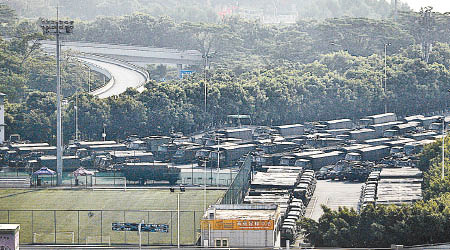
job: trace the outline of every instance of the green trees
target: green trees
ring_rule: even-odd
[[[141,93],[130,90],[120,96],[103,100],[80,93],[78,100],[79,127],[83,138],[99,139],[105,124],[109,139],[123,139],[129,135],[169,134],[174,131],[180,131],[188,134],[212,125],[219,125],[225,122],[228,114],[249,114],[252,118],[253,124],[264,125],[277,125],[348,117],[356,119],[365,115],[383,112],[385,96],[381,82],[384,71],[383,57],[375,55],[369,57],[353,56],[346,52],[340,51],[320,56],[320,60],[308,64],[292,63],[282,63],[278,66],[256,69],[238,74],[231,70],[219,68],[213,70],[209,73],[207,85],[207,113],[204,112],[204,90],[205,82],[202,75],[197,73],[184,79],[161,82],[152,81],[145,86],[145,91]],[[447,100],[449,94],[442,90],[449,89],[450,75],[445,57],[449,52],[448,45],[438,44],[430,59],[434,60],[427,64],[413,56],[415,49],[411,48],[397,55],[388,57],[388,69],[387,94],[389,109],[400,115],[416,114],[441,109]],[[65,135],[74,135],[74,107],[75,98],[71,97],[65,113]],[[74,70],[67,77],[71,82],[84,81]],[[46,85],[36,87],[42,90],[51,91],[53,84],[51,77]],[[33,74],[32,76],[45,77],[45,74]]]
[[[375,207],[371,205],[364,208],[359,215],[353,210],[341,208],[337,211],[333,211],[327,207],[323,207],[324,214],[318,222],[308,219],[303,220],[300,225],[305,231],[306,237],[314,246],[341,247],[388,247],[392,244],[417,245],[448,242],[450,238],[448,231],[450,227],[450,223],[448,219],[450,215],[450,176],[448,175],[450,168],[448,156],[446,157],[445,170],[445,178],[441,180],[441,149],[442,141],[438,140],[434,143],[426,146],[421,154],[419,167],[424,171],[424,200],[410,205],[397,206],[393,205],[387,206],[379,205]],[[447,135],[446,148],[450,147],[450,141]],[[447,149],[446,154],[450,153]]]
[[[317,247],[370,247],[388,247],[392,244],[400,244],[409,246],[436,243],[448,242],[449,238],[448,231],[450,224],[447,219],[450,214],[450,195],[446,193],[441,196],[431,200],[418,202],[412,205],[394,206],[369,206],[363,209],[359,215],[353,210],[341,208],[337,211],[333,211],[329,208],[323,207],[324,213],[318,222],[309,219],[305,219],[299,224],[305,231],[307,240]]]
[[[249,114],[256,125],[275,125],[347,117],[355,119],[365,115],[383,112],[385,100],[389,110],[401,115],[424,113],[441,109],[448,104],[450,84],[449,61],[450,50],[448,37],[436,35],[433,50],[428,63],[422,62],[420,47],[412,44],[420,42],[420,35],[414,27],[419,17],[415,14],[404,12],[397,23],[387,20],[379,20],[364,18],[336,18],[319,21],[300,21],[293,25],[273,26],[234,17],[226,17],[218,23],[180,22],[168,17],[153,17],[147,14],[140,13],[119,17],[101,17],[91,22],[77,22],[76,31],[69,39],[185,49],[197,49],[203,54],[212,55],[206,82],[200,65],[196,73],[181,80],[160,81],[173,73],[168,71],[165,66],[149,67],[149,71],[155,80],[147,84],[143,93],[129,91],[117,98],[102,100],[80,93],[78,110],[80,130],[84,139],[99,139],[104,125],[107,130],[108,139],[122,139],[129,135],[166,134],[175,131],[189,133],[209,127],[223,124],[228,114]],[[36,34],[36,24],[29,21],[21,21],[13,31],[18,36],[10,41],[0,41],[0,91],[7,93],[10,104],[12,121],[24,120],[19,108],[26,101],[28,93],[35,91],[54,92],[55,86],[54,59],[42,53],[27,42],[42,38]],[[64,56],[62,71],[64,96],[68,101],[64,116],[66,140],[74,136],[74,93],[86,90],[88,83],[88,71],[80,62]],[[388,47],[387,68],[387,91],[383,91],[384,65],[384,45],[387,41],[393,44]],[[435,31],[445,30],[450,22],[446,15],[437,15]],[[368,0],[355,3],[343,0],[337,2],[338,7],[352,4],[385,5]],[[227,3],[219,0],[212,0],[204,6]],[[207,113],[204,109],[204,91],[206,85]],[[10,125],[22,131],[23,122]],[[316,5],[332,4],[324,0]],[[261,6],[272,1],[261,1]],[[152,6],[163,4],[157,1]]]
[[[91,20],[101,15],[118,16],[127,15],[138,12],[149,14],[156,16],[169,16],[178,22],[188,21],[205,22],[214,22],[218,21],[222,13],[231,12],[243,15],[248,12],[252,13],[264,13],[267,18],[277,13],[282,15],[284,14],[297,15],[301,19],[322,19],[346,16],[357,17],[366,17],[375,19],[388,18],[391,14],[391,7],[388,1],[370,0],[319,0],[315,1],[301,0],[290,0],[273,2],[268,0],[242,0],[238,1],[210,0],[134,0],[125,2],[116,0],[80,0],[76,2],[65,0],[60,0],[60,6],[64,6],[63,14],[73,18],[78,18],[84,20]],[[42,0],[37,0],[25,2],[18,0],[9,0],[8,3],[22,16],[28,17],[51,16],[55,16],[55,10],[51,6],[57,5],[55,0],[46,1]],[[404,10],[410,9],[404,4],[401,4],[399,9]]]

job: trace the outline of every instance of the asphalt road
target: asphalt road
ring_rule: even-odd
[[[325,205],[331,209],[336,210],[340,207],[347,207],[356,209],[359,200],[362,183],[348,182],[325,180],[318,180],[315,192],[307,208],[305,217],[313,219],[317,221],[323,213],[321,205]]]
[[[126,91],[127,88],[136,88],[140,91],[142,91],[144,87],[138,88],[143,82],[147,81],[144,76],[138,72],[115,64],[91,59],[82,58],[81,60],[85,61],[89,63],[94,64],[108,71],[114,79],[114,84],[111,86],[105,86],[93,92],[93,94],[98,96],[100,98],[106,98],[111,96],[118,95]]]

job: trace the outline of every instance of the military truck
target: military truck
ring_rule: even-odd
[[[395,113],[382,113],[384,114],[379,114],[365,117],[365,118],[360,120],[361,124],[372,125],[384,123],[392,122],[397,121],[397,117]]]
[[[380,160],[387,156],[389,156],[390,152],[390,147],[388,146],[381,145],[379,146],[365,147],[357,149],[353,152],[349,152],[345,157],[346,160],[351,161],[371,161],[375,162]]]
[[[221,167],[224,167],[231,166],[240,158],[244,155],[256,149],[256,145],[254,144],[241,144],[239,145],[232,145],[226,146],[219,148],[220,164]],[[209,166],[213,167],[217,167],[217,160],[218,154],[217,150],[212,150],[210,151],[209,160]]]
[[[280,135],[284,137],[291,137],[303,135],[305,130],[303,125],[301,124],[293,124],[289,125],[275,126],[274,129],[277,130]]]
[[[172,158],[173,163],[180,164],[185,164],[192,163],[196,161],[196,155],[197,151],[204,148],[203,146],[190,146],[186,147],[182,147],[178,149],[175,153]]]

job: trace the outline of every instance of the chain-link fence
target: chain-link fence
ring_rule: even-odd
[[[168,225],[168,232],[141,232],[141,240],[143,245],[176,245],[178,242],[177,230],[178,226],[177,210],[0,210],[0,223],[7,223],[20,224],[21,228],[20,244],[104,244],[139,244],[139,232],[133,231],[116,231],[112,229],[112,223],[140,223],[162,225]],[[199,235],[200,221],[203,211],[188,211],[184,210],[180,212],[180,245],[195,245]]]
[[[250,185],[251,166],[252,158],[251,154],[248,154],[245,159],[245,160],[242,164],[238,173],[234,179],[232,183],[227,190],[221,201],[221,204],[237,204],[242,203],[243,200]]]

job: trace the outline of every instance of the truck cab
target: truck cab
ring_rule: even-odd
[[[351,153],[347,153],[345,157],[345,160],[350,161],[361,161],[362,159],[362,158],[361,154],[352,152]]]
[[[294,166],[298,167],[302,167],[304,169],[312,169],[312,165],[310,161],[310,160],[303,159],[299,159],[295,161]]]

